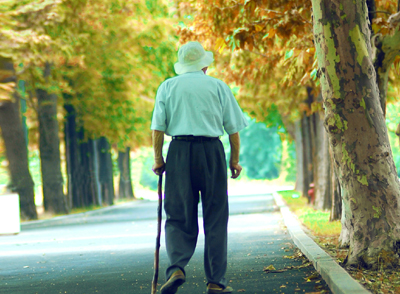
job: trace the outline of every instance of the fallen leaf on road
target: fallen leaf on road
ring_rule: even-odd
[[[237,290],[237,292],[246,292],[246,290],[244,289],[241,289]]]
[[[306,278],[308,282],[309,279],[310,280],[314,280],[319,278],[319,273],[316,272],[312,274]]]
[[[264,267],[263,271],[266,273],[281,273],[286,271],[287,269],[276,270],[274,266],[272,265],[271,265],[267,267]]]
[[[273,265],[269,265],[271,266],[266,267],[265,266],[263,270],[266,271],[276,270],[274,266]]]

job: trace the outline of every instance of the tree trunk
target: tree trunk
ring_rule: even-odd
[[[331,188],[331,181],[332,175],[330,158],[329,153],[329,145],[328,136],[324,127],[323,120],[320,113],[315,113],[316,131],[315,145],[316,145],[314,156],[314,175],[315,193],[315,208],[319,209],[324,210],[330,209],[332,205]]]
[[[99,178],[99,166],[98,145],[97,140],[92,140],[93,160],[93,168],[94,180],[97,202],[97,204],[101,206],[103,205],[102,200],[102,195],[101,186]]]
[[[79,164],[79,169],[80,179],[79,186],[76,188],[80,190],[81,200],[85,207],[98,204],[97,201],[97,193],[96,191],[97,187],[95,182],[94,163],[94,153],[93,144],[92,140],[88,140],[85,138],[84,129],[80,128],[78,135]]]
[[[20,98],[17,92],[14,92],[12,100],[0,103],[0,126],[3,139],[5,146],[7,159],[9,163],[9,168],[11,179],[11,184],[12,190],[18,193],[20,198],[20,204],[21,218],[26,220],[37,219],[37,213],[34,198],[34,183],[31,176],[28,164],[28,157],[25,138],[22,125],[20,110]],[[14,68],[11,60],[0,57],[0,70],[2,74],[0,77],[0,83],[16,82],[16,78]]]
[[[375,71],[371,58],[370,32],[368,26],[366,2],[346,0],[338,4],[328,0],[312,0],[314,16],[314,34],[325,109],[325,123],[328,131],[342,193],[344,210],[349,212],[350,228],[350,248],[346,263],[350,265],[377,268],[379,259],[384,266],[395,266],[399,264],[398,252],[400,248],[400,185],[393,159],[383,113],[380,103]]]
[[[312,152],[311,137],[310,122],[310,118],[304,114],[301,125],[303,148],[303,161],[304,179],[303,190],[302,192],[303,196],[308,197],[309,201],[312,200],[309,198],[308,191],[310,188],[310,184],[314,182],[313,175],[313,169]]]
[[[330,221],[341,220],[342,214],[342,201],[340,185],[338,179],[334,170],[334,161],[332,152],[330,147],[328,146],[329,147],[330,169],[330,173],[331,179],[330,183],[331,191],[330,196],[331,194],[331,208]]]
[[[110,205],[114,204],[113,203],[114,197],[113,172],[113,168],[111,154],[110,149],[110,145],[105,137],[101,137],[98,142],[99,164],[99,178],[101,185],[102,197],[103,203]]]
[[[65,138],[68,179],[68,185],[70,206],[74,208],[85,207],[92,205],[102,205],[102,201],[98,196],[100,188],[97,174],[98,170],[97,163],[98,159],[96,145],[96,141],[85,137],[85,133],[83,128],[77,126],[77,120],[75,108],[69,104],[63,105],[67,112],[65,126]]]
[[[296,153],[296,171],[297,169],[296,177],[296,181],[295,190],[299,192],[303,193],[304,189],[304,183],[305,173],[304,168],[303,147],[303,141],[301,129],[301,121],[299,120],[295,122],[294,133],[295,133],[294,140],[295,138]]]
[[[89,157],[89,172],[90,178],[91,192],[90,197],[91,195],[91,203],[94,205],[101,205],[100,196],[99,198],[100,190],[100,185],[98,175],[98,163],[98,159],[96,147],[96,140],[92,139],[88,140],[89,153],[88,151]]]
[[[119,152],[118,161],[118,165],[120,173],[119,186],[119,190],[118,197],[121,198],[126,198],[130,199],[135,198],[134,195],[133,191],[131,178],[130,159],[130,149],[128,146],[125,151],[126,152]]]
[[[45,210],[53,213],[62,214],[68,213],[68,211],[65,196],[63,190],[63,179],[61,169],[59,131],[59,126],[57,116],[57,95],[53,94],[48,94],[46,90],[38,89],[37,91],[38,107],[39,129],[39,143],[43,191],[43,201]],[[45,74],[46,79],[50,73],[50,64],[46,63]]]
[[[76,111],[72,105],[66,104],[64,107],[66,111],[65,126],[65,134],[66,156],[67,163],[68,183],[68,192],[69,206],[70,208],[83,207],[84,205],[83,201],[83,197],[79,188],[81,185],[81,176],[79,168],[79,157],[80,153],[78,147],[78,135],[76,129]]]

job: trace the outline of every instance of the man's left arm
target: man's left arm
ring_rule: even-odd
[[[156,175],[160,175],[164,172],[165,168],[165,163],[162,154],[162,149],[164,141],[164,132],[156,130],[153,130],[152,134],[152,138],[154,154],[154,163],[152,169]]]

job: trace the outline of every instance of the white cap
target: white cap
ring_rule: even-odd
[[[214,60],[213,53],[209,51],[205,51],[203,47],[200,43],[196,41],[192,41],[187,43],[180,48],[178,52],[178,62],[174,64],[175,72],[178,74],[185,74],[183,73],[198,71],[205,67],[208,67]]]

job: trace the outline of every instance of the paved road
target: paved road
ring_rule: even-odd
[[[132,294],[150,293],[150,285],[153,273],[154,248],[156,229],[155,215],[157,203],[149,201],[136,201],[130,203],[82,215],[72,216],[54,220],[24,225],[21,234],[14,236],[0,236],[0,293],[15,294],[47,294],[66,293],[89,294],[94,293],[117,294],[134,293]],[[315,286],[325,285],[324,281],[314,280],[307,282],[307,278],[315,272],[312,267],[289,270],[281,273],[264,273],[263,268],[272,264],[277,270],[292,265],[296,266],[301,265],[301,261],[282,257],[293,255],[292,242],[283,227],[280,213],[275,210],[273,197],[269,194],[240,197],[230,197],[229,250],[229,263],[227,277],[236,292],[253,293],[320,293]],[[200,234],[197,249],[187,269],[187,281],[177,293],[205,293],[204,271],[202,265],[204,236]],[[164,282],[164,273],[167,263],[163,238],[160,259],[160,283]]]

